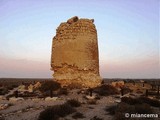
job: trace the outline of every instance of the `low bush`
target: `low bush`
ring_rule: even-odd
[[[89,100],[87,100],[87,103],[93,105],[95,105],[97,102],[97,100],[93,99]]]
[[[115,113],[116,108],[117,110],[117,105],[113,105],[115,106],[109,106],[108,108],[108,105],[105,109],[105,111],[109,112],[110,115],[114,115]]]
[[[135,107],[135,111],[140,114],[151,114],[152,113],[152,109],[151,109],[150,105],[149,105],[145,103],[141,104],[136,104]]]
[[[123,90],[123,94],[131,93],[133,90],[131,90],[131,89],[127,87],[123,87],[122,90]]]
[[[24,98],[31,97],[35,97],[36,95],[36,94],[28,92],[26,92],[18,94],[18,97],[26,97]]]
[[[134,98],[128,97],[123,97],[122,96],[121,101],[131,105],[139,104],[146,103],[152,106],[156,107],[160,107],[160,101],[156,100],[157,99],[152,99],[145,97]]]
[[[38,118],[38,120],[58,120],[59,118],[60,117],[56,114],[54,112],[53,108],[47,108],[47,109],[41,112]]]
[[[117,94],[119,94],[119,91],[114,87],[110,85],[104,85],[106,84],[102,85],[94,89],[94,92],[97,93],[102,96],[107,96]]]
[[[95,98],[96,100],[100,100],[102,98],[98,95],[96,95]]]
[[[137,104],[141,104],[142,102],[137,99],[129,97],[122,97],[121,99],[121,103],[122,102],[132,105]]]
[[[81,106],[81,104],[78,100],[74,99],[70,99],[72,100],[67,100],[67,103],[73,107],[77,107]]]
[[[68,85],[67,88],[70,89],[78,89],[82,88],[82,85],[78,83],[72,83]]]
[[[118,104],[117,108],[115,110],[115,117],[114,115],[115,119],[116,120],[125,120],[126,119],[125,114],[126,113],[132,114],[130,113],[135,114],[137,114],[135,113],[140,114],[148,114],[146,113],[151,114],[153,113],[151,107],[147,104],[140,104],[130,105],[126,103],[121,102],[123,103]]]
[[[68,91],[67,88],[62,88],[58,91],[58,95],[68,95]]]
[[[120,103],[116,106],[112,106],[108,107],[110,108],[106,107],[105,111],[109,112],[109,114],[114,115],[114,119],[117,120],[124,120],[126,119],[125,114],[126,113],[133,114],[137,114],[135,113],[140,114],[152,114],[153,112],[150,106],[150,105],[144,103],[142,104],[138,104],[132,105],[122,102]]]
[[[103,119],[96,116],[94,116],[94,117],[89,120],[103,120]]]
[[[160,101],[156,100],[157,99],[152,99],[145,97],[141,97],[139,98],[138,99],[138,100],[144,103],[146,103],[152,106],[156,107],[160,107]]]
[[[122,113],[135,113],[135,109],[134,105],[130,105],[126,103],[121,102],[121,103],[118,104],[116,110],[115,109],[115,114]],[[125,116],[124,115],[124,117],[125,117]]]
[[[5,117],[2,117],[0,113],[0,120],[5,120]]]
[[[75,110],[75,109],[70,106],[69,104],[65,103],[61,105],[56,105],[48,108],[41,112],[38,118],[38,120],[58,120],[60,117],[64,117],[76,111]]]
[[[19,86],[17,85],[19,84],[10,84],[12,85],[8,85],[7,88],[7,89],[11,90]]]
[[[85,118],[85,117],[82,113],[78,112],[77,112],[71,117],[75,119],[81,118]]]
[[[8,93],[10,91],[6,88],[0,88],[0,95],[4,95]]]
[[[94,109],[94,107],[89,106],[88,108],[90,109]]]
[[[57,90],[61,88],[60,83],[53,81],[45,81],[45,83],[44,81],[39,89],[43,94],[46,94],[44,95],[45,97],[47,92],[48,93],[48,91],[51,98],[53,95],[53,91]],[[47,95],[48,95],[49,94],[47,94]]]
[[[46,91],[52,90],[53,91],[58,89],[61,88],[60,84],[58,82],[52,81],[47,81],[43,82],[40,88],[38,89],[43,92]]]

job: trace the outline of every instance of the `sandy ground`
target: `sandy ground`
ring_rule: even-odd
[[[28,99],[30,100],[19,101],[15,102],[5,101],[1,101],[1,103],[10,103],[14,105],[8,108],[0,111],[0,113],[5,119],[6,120],[36,120],[39,114],[39,112],[40,112],[46,108],[47,106],[51,106],[57,104],[61,104],[65,101],[60,100],[54,101],[35,100],[34,100]]]
[[[74,89],[76,90],[71,90],[68,95],[64,95],[58,96],[58,99],[56,100],[47,101],[43,99],[35,98],[29,98],[24,100],[16,101],[7,100],[1,99],[1,95],[0,98],[0,105],[4,104],[11,105],[5,109],[1,110],[0,111],[0,120],[37,120],[39,113],[49,106],[52,106],[61,104],[65,103],[68,99],[76,99],[82,103],[80,107],[74,109],[78,110],[76,111],[81,113],[86,117],[77,120],[89,120],[94,117],[96,116],[104,120],[113,120],[113,116],[112,116],[107,112],[104,109],[107,107],[112,106],[118,104],[119,101],[120,103],[120,95],[115,95],[117,96],[112,95],[110,96],[106,96],[100,97],[100,100],[97,100],[96,104],[91,105],[86,102],[88,101],[84,98],[85,94],[78,94],[76,93],[80,90]],[[152,87],[148,84],[145,84],[143,88],[141,83],[139,84],[133,85],[133,83],[126,83],[125,85],[129,87],[129,88],[133,90],[134,96],[138,96],[142,94],[144,94],[146,89],[150,89]],[[74,113],[73,113],[60,120],[73,120],[73,118],[72,117]],[[4,97],[13,93],[18,88],[14,88],[14,89],[4,96]],[[137,93],[137,91],[141,91],[141,94]],[[156,107],[155,110],[155,111],[159,111]],[[124,95],[127,96],[129,96],[129,94]]]
[[[82,114],[86,117],[82,119],[84,120],[88,120],[96,116],[105,120],[112,120],[112,116],[109,115],[104,109],[108,106],[114,105],[118,103],[115,102],[116,100],[113,96],[103,97],[99,100],[98,99],[96,105],[91,105],[86,103],[86,99],[84,99],[82,94],[77,94],[75,90],[68,95],[66,96],[60,96],[57,100],[51,101],[46,101],[43,99],[30,99],[19,101],[0,100],[0,104],[5,104],[3,103],[11,104],[11,106],[6,109],[2,110],[0,110],[0,120],[3,118],[5,118],[5,120],[37,120],[38,117],[40,112],[49,106],[57,105],[58,104],[62,104],[68,99],[77,99],[81,102],[83,103],[80,107],[76,108],[77,112],[83,113]],[[70,119],[68,120],[74,119],[70,116],[74,115],[72,114],[64,118]]]

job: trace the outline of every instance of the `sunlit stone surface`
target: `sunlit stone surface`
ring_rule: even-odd
[[[97,32],[94,24],[94,20],[92,19],[80,19],[76,16],[67,21],[60,24],[56,31],[56,35],[53,39],[52,45],[51,66],[51,68],[54,72],[53,76],[55,77],[53,78],[63,86],[67,86],[70,84],[78,84],[83,87],[93,87],[97,86],[101,83],[101,79],[99,73],[99,62],[98,49],[97,36]]]

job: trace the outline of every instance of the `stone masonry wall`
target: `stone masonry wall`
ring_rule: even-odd
[[[79,19],[79,18],[75,16],[66,22],[60,24],[56,31],[56,35],[53,39],[52,46],[51,67],[54,72],[53,76],[54,76],[55,80],[59,82],[64,86],[74,83],[82,85],[84,87],[94,87],[100,84],[101,83],[101,79],[99,75],[99,67],[98,48],[97,37],[97,33],[94,23],[93,25],[94,20],[84,19]]]

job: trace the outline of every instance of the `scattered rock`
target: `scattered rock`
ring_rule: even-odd
[[[73,17],[68,20],[67,21],[68,24],[71,24],[78,21],[79,18],[76,16]]]
[[[114,98],[121,98],[121,95],[113,95]]]
[[[34,84],[34,89],[37,89],[41,87],[41,83],[40,82],[36,82],[38,83]]]
[[[0,96],[0,100],[6,100],[6,97],[4,96]]]
[[[87,95],[86,98],[87,99],[89,100],[94,99],[97,97],[94,95],[91,96]]]
[[[5,103],[4,104],[0,104],[0,110],[6,109],[9,105],[10,104]]]
[[[8,99],[10,100],[8,101],[20,101],[25,100],[21,97],[15,98],[16,97],[12,97]]]
[[[55,101],[59,98],[57,97],[51,97],[53,98],[49,97],[47,97],[46,96],[45,101]]]
[[[121,101],[121,99],[116,99],[115,101],[116,103],[120,103]]]
[[[22,85],[18,86],[18,91],[22,92],[25,91],[26,91],[26,86],[25,85]]]
[[[20,110],[15,113],[22,113],[22,110]]]
[[[28,87],[28,92],[33,92],[33,89],[34,87],[31,83]]]
[[[116,87],[120,88],[124,86],[124,81],[115,81],[117,82],[113,82],[110,84],[114,87]]]
[[[45,99],[36,98],[33,98],[32,101],[40,101]]]

